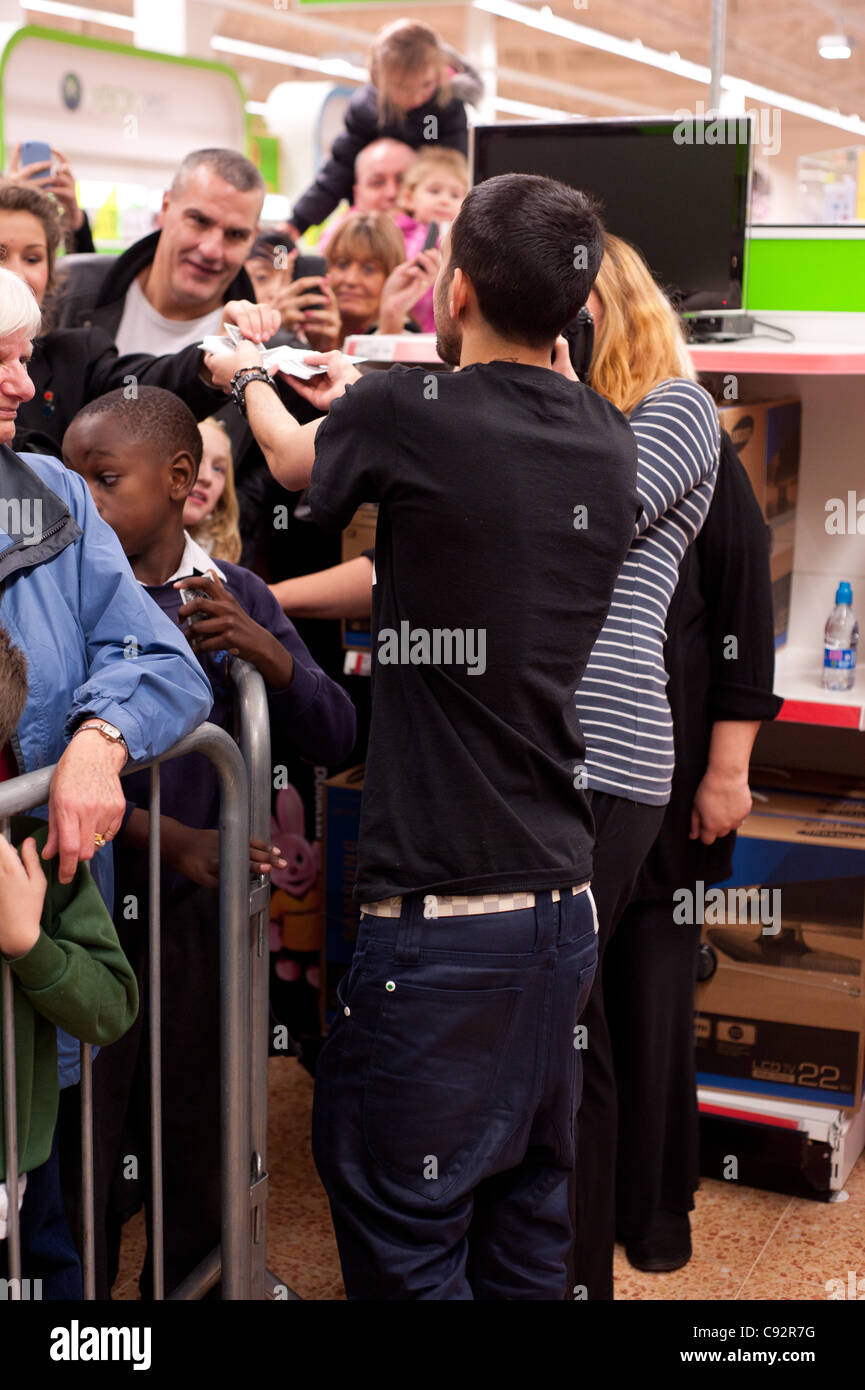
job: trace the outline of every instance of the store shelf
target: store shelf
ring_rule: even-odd
[[[865,375],[865,344],[845,342],[782,342],[756,337],[736,342],[713,344],[689,344],[689,351],[695,368],[700,371],[747,372],[773,374],[830,375]]]
[[[865,341],[825,340],[807,340],[788,342],[757,337],[729,343],[688,345],[695,368],[699,371],[711,371],[809,375],[865,375]],[[348,356],[365,357],[368,361],[437,364],[440,360],[435,349],[435,334],[378,335],[349,335],[343,349]]]
[[[820,681],[819,650],[783,647],[776,655],[775,678],[775,693],[783,698],[784,703],[778,717],[778,721],[865,731],[865,679],[860,671],[852,690],[845,692],[835,692],[822,689]]]
[[[371,334],[367,335],[350,335],[346,339],[342,349],[349,357],[361,357],[371,361],[417,364],[438,364],[441,360],[436,351],[436,338],[434,334],[409,333],[402,335]]]

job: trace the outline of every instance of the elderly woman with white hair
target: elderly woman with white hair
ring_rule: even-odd
[[[15,733],[0,751],[0,781],[55,763],[47,810],[49,832],[42,857],[59,856],[59,879],[69,884],[80,861],[94,859],[93,875],[110,909],[113,897],[113,868],[109,844],[121,825],[126,804],[119,775],[127,760],[144,760],[162,753],[207,717],[212,701],[209,684],[181,632],[161,612],[136,581],[113,531],[99,516],[84,480],[53,458],[12,452],[18,407],[35,393],[26,368],[42,322],[39,307],[28,285],[13,272],[0,267],[0,624],[27,661],[28,697]],[[45,1253],[53,1237],[40,1241],[44,1297],[74,1297],[77,1257],[70,1242]],[[41,1180],[53,1188],[55,1214],[61,1212],[56,1154],[52,1154]]]

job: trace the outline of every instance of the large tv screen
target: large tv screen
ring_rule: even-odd
[[[557,124],[501,124],[474,128],[474,182],[509,172],[548,175],[594,195],[600,201],[605,227],[639,248],[659,283],[669,292],[682,312],[710,311],[718,313],[744,308],[743,271],[750,171],[750,122],[745,118],[712,121],[697,117],[685,125],[675,117],[565,122]],[[712,139],[721,133],[723,143],[706,143]]]

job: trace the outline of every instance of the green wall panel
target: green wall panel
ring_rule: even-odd
[[[865,312],[865,238],[852,237],[848,240],[843,238],[811,239],[804,238],[752,239],[748,242],[749,273],[747,308],[750,312],[767,311]]]

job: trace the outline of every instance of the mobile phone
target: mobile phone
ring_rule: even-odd
[[[182,606],[191,602],[196,598],[209,596],[200,588],[187,587],[183,586],[178,590]],[[198,609],[186,618],[186,622],[194,624],[207,618],[208,614]],[[227,658],[229,654],[225,649],[203,654],[211,656],[215,662],[219,662],[222,658]]]
[[[583,306],[573,321],[563,329],[563,334],[568,344],[570,360],[575,373],[584,384],[588,379],[594,344],[594,320],[588,308]]]
[[[22,168],[31,164],[53,160],[52,152],[49,144],[43,141],[26,141],[22,143],[20,155],[20,164]],[[32,175],[30,181],[40,182],[50,180],[52,173],[51,169]]]
[[[327,262],[324,256],[312,254],[299,254],[294,261],[292,279],[297,280],[303,277],[315,276],[324,277],[327,272]]]
[[[428,230],[423,244],[422,251],[424,252],[435,248],[438,239],[439,229],[437,222],[431,221],[428,226]]]
[[[184,605],[191,603],[195,598],[208,597],[207,593],[196,587],[181,587],[178,592],[181,600],[181,604]],[[202,620],[207,616],[202,610],[198,610],[186,617],[185,621],[189,623],[194,623]]]

